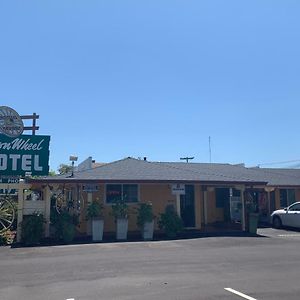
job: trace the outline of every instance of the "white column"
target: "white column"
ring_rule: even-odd
[[[180,195],[178,192],[176,195],[176,210],[179,217],[181,217],[181,213],[180,202]]]

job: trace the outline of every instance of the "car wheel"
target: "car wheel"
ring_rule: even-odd
[[[280,218],[276,216],[276,217],[273,218],[273,227],[277,229],[281,228],[282,227],[282,223]]]

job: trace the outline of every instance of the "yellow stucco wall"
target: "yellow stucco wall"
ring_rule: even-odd
[[[143,184],[145,185],[140,185],[140,201],[143,202],[148,202],[148,201],[152,202],[154,215],[156,216],[155,225],[155,229],[157,230],[158,229],[157,220],[160,214],[164,212],[167,205],[172,205],[176,206],[176,198],[175,196],[171,194],[171,189],[170,185],[166,184]]]
[[[296,201],[299,202],[300,200],[300,189],[296,189]]]
[[[172,205],[176,206],[176,196],[171,193],[171,184],[139,184],[139,198],[140,202],[152,202],[154,215],[156,216],[155,223],[155,230],[158,230],[158,225],[157,223],[159,215],[164,212],[167,205]],[[105,203],[105,185],[99,185],[99,191],[96,193],[92,193],[92,199],[97,201],[103,204],[104,210],[103,217],[104,215],[104,232],[115,232],[116,229],[114,219],[111,215],[111,205]],[[201,185],[195,185],[195,222],[196,228],[200,229],[202,220],[202,208],[201,203],[203,202],[202,198]],[[139,229],[136,225],[136,209],[139,204],[128,204],[129,210],[128,231],[136,231]],[[84,233],[88,232],[88,223],[85,219],[86,210],[87,204],[87,193],[83,193],[84,203],[82,212],[80,228],[80,232]]]

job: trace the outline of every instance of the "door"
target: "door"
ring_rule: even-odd
[[[259,221],[262,222],[268,222],[269,218],[269,211],[267,194],[268,193],[264,192],[261,191],[257,193],[257,200],[259,216]]]
[[[228,188],[216,188],[215,191],[216,203],[215,201],[216,213],[216,217],[215,221],[220,222],[229,222],[231,218],[230,205],[230,189]]]
[[[230,213],[231,221],[234,222],[241,222],[242,218],[242,204],[241,197],[239,196],[231,196],[230,199]]]
[[[300,204],[298,203],[289,207],[289,210],[287,212],[287,226],[296,227],[300,228]]]
[[[180,207],[181,217],[183,221],[184,225],[184,227],[195,227],[195,208],[194,189],[194,185],[185,185],[185,195],[180,195]]]

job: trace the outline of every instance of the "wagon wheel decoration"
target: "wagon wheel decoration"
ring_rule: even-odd
[[[16,137],[22,134],[24,127],[23,121],[16,111],[9,107],[5,106],[0,106],[0,132],[10,137]]]
[[[55,208],[58,214],[60,214],[66,207],[66,201],[64,192],[59,190],[59,192],[58,190],[56,194],[55,192]]]
[[[4,232],[10,228],[12,226],[15,219],[15,212],[13,204],[6,198],[0,198],[0,233]]]
[[[54,199],[53,207],[58,212],[56,213],[60,214],[64,211],[72,212],[80,210],[80,206],[82,201],[83,201],[83,195],[76,201],[73,195],[73,190],[71,189],[61,188],[63,189],[59,189],[52,191],[52,196]]]

